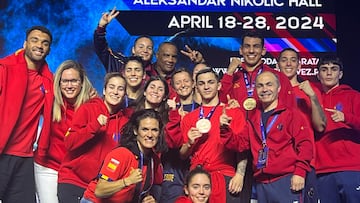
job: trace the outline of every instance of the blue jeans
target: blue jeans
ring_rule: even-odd
[[[80,201],[80,203],[93,203],[93,202],[89,200],[84,198],[83,196]]]

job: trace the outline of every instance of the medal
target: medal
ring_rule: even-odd
[[[243,103],[243,106],[245,110],[253,110],[256,106],[256,100],[253,98],[252,97],[248,97]]]
[[[209,132],[211,128],[211,124],[210,120],[209,120],[205,118],[201,118],[203,119],[199,119],[196,123],[196,127],[199,131],[201,133],[207,133]]]

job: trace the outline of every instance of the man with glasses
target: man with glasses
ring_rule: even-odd
[[[222,78],[221,82],[222,86],[219,93],[220,98],[222,102],[227,102],[227,94],[233,99],[236,99],[239,103],[242,110],[247,120],[249,115],[258,105],[258,98],[255,91],[255,79],[261,72],[268,71],[275,73],[278,77],[281,84],[281,89],[279,93],[279,99],[283,101],[286,106],[296,106],[295,96],[292,93],[292,88],[290,83],[286,76],[263,63],[262,58],[266,53],[266,50],[263,36],[259,33],[255,31],[249,31],[242,36],[242,42],[239,51],[240,55],[243,56],[244,61],[242,62],[240,58],[235,57],[231,58],[231,61],[228,67],[227,72]],[[242,193],[245,202],[249,202],[250,191],[250,187],[248,187],[252,182],[252,174],[250,165],[249,164],[246,170],[245,187]],[[245,169],[237,171],[242,172],[244,177],[245,174]]]

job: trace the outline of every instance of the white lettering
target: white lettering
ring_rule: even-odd
[[[298,75],[307,76],[313,76],[318,74],[318,69],[314,68],[300,68],[297,72]]]
[[[262,58],[262,62],[263,60],[264,64],[271,65],[276,65],[277,63],[277,62],[276,58]]]
[[[179,22],[178,22],[176,17],[174,15],[171,19],[169,25],[168,23],[168,28],[180,28],[180,26]]]
[[[231,0],[230,3],[231,6],[244,6],[242,7],[251,6],[260,6],[269,7],[278,6],[280,7],[284,5],[284,2],[281,2],[284,0]]]
[[[220,73],[225,74],[227,72],[227,68],[221,68],[217,67],[215,68],[216,67],[212,68],[214,72],[215,72],[220,75]]]
[[[312,65],[316,66],[319,60],[318,58],[301,58],[300,61],[301,65]]]
[[[174,15],[171,19],[168,25],[168,28],[185,28],[185,27],[190,28],[207,29],[215,27],[211,24],[209,16],[205,16],[191,15],[190,16],[186,15],[181,15],[179,21]]]
[[[289,7],[311,7],[318,8],[322,7],[322,4],[318,1],[320,0],[289,0],[289,4],[288,2]]]
[[[166,5],[175,6],[179,5],[190,6],[194,5],[201,6],[226,6],[226,0],[133,0],[133,5],[140,4],[140,5],[153,6]]]

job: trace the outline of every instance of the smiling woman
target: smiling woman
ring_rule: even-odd
[[[52,115],[51,132],[49,137],[51,146],[45,155],[42,155],[36,150],[34,158],[35,162],[35,180],[38,198],[42,202],[51,202],[55,203],[58,202],[57,193],[57,182],[58,172],[61,162],[65,155],[64,136],[71,123],[74,113],[79,107],[82,104],[89,100],[91,92],[93,88],[86,74],[85,70],[81,64],[73,60],[66,60],[61,63],[57,69],[54,76],[54,99]]]
[[[66,151],[65,156],[61,164],[58,175],[58,195],[60,203],[77,203],[82,196],[87,186],[96,176],[107,153],[116,147],[121,136],[120,132],[122,127],[128,120],[121,110],[121,105],[125,94],[126,84],[125,80],[119,72],[106,74],[103,92],[105,98],[93,98],[79,107],[74,115],[71,123],[65,135],[64,142]],[[67,82],[65,86],[74,90],[78,85],[73,86],[71,83]],[[79,79],[76,77],[62,78],[70,81]],[[68,94],[73,93],[69,89]]]
[[[119,147],[115,148],[111,152],[107,154],[100,171],[97,179],[92,181],[88,186],[80,203],[105,202],[121,202],[125,203],[136,202],[142,202],[155,203],[158,198],[155,194],[162,182],[162,168],[158,154],[166,150],[166,146],[164,138],[163,125],[159,113],[152,109],[144,109],[134,113],[127,124],[123,128]]]
[[[204,169],[200,166],[197,166],[197,167],[191,170],[187,176],[186,181],[184,188],[186,196],[182,196],[177,199],[175,203],[207,203],[210,195],[211,193],[211,177],[209,173]]]

